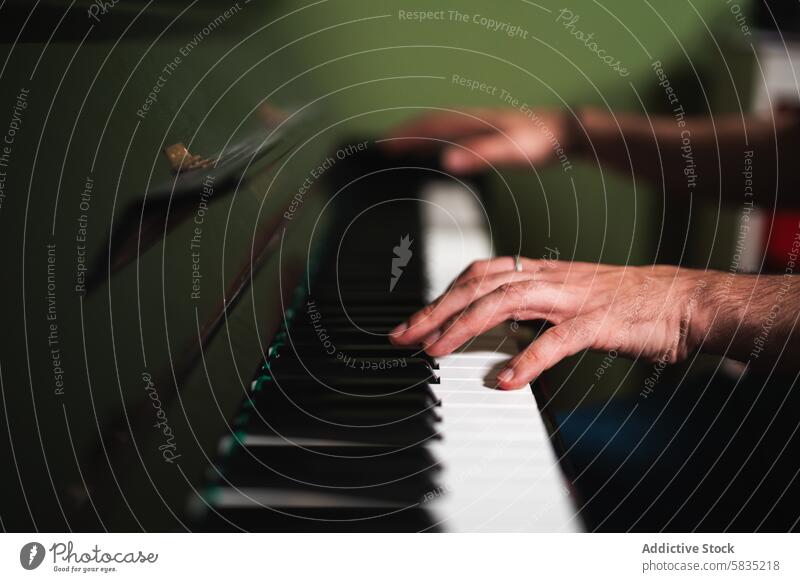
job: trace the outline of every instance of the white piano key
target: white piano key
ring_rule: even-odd
[[[490,331],[468,345],[463,351],[438,359],[441,384],[433,385],[433,391],[442,401],[440,431],[444,439],[430,446],[444,469],[439,488],[426,496],[443,528],[452,531],[577,531],[581,525],[565,479],[531,390],[504,391],[493,388],[494,375],[516,352],[516,342],[510,341],[503,328]],[[492,256],[492,244],[487,234],[486,221],[477,199],[469,190],[451,182],[434,182],[423,189],[423,223],[429,300],[439,296],[471,261]]]

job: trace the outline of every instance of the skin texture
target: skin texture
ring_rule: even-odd
[[[782,352],[800,349],[795,323],[800,313],[800,282],[796,276],[749,276],[665,266],[624,267],[574,262],[523,259],[523,272],[513,271],[514,258],[504,257],[474,263],[459,276],[444,294],[392,330],[391,341],[400,346],[422,344],[429,355],[441,356],[454,352],[475,336],[507,320],[545,320],[553,324],[519,354],[498,375],[498,388],[507,389],[522,387],[565,358],[586,349],[617,352],[625,356],[674,364],[699,350],[762,363],[779,360]],[[764,323],[769,322],[770,332],[763,342]]]

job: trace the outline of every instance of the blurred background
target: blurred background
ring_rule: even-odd
[[[28,91],[21,127],[14,141],[0,216],[0,246],[4,255],[2,377],[9,430],[39,440],[51,458],[6,458],[21,467],[30,491],[62,490],[82,481],[73,458],[97,443],[104,422],[121,422],[109,410],[133,410],[142,397],[141,373],[165,370],[226,295],[226,283],[239,271],[261,223],[280,213],[310,171],[340,142],[356,135],[377,136],[395,124],[431,108],[502,107],[498,97],[451,82],[454,74],[498,87],[532,107],[596,107],[617,112],[669,113],[669,106],[650,65],[660,60],[688,115],[748,111],[755,91],[753,36],[742,33],[751,18],[749,2],[710,0],[663,2],[608,0],[457,2],[458,11],[516,25],[526,33],[510,36],[468,20],[408,21],[398,11],[454,10],[418,0],[357,2],[352,0],[288,1],[62,2],[4,2],[1,19],[0,122],[10,117],[21,90]],[[558,167],[490,175],[486,198],[497,252],[541,257],[556,248],[561,259],[639,264],[658,262],[728,269],[734,242],[735,213],[708,199],[689,205],[628,177],[578,161],[570,177]],[[194,154],[208,157],[264,127],[264,101],[287,110],[315,109],[292,153],[243,181],[231,196],[216,192],[203,227],[204,294],[198,301],[186,301],[191,286],[190,221],[172,226],[166,236],[91,294],[75,292],[79,220],[86,214],[85,255],[107,268],[108,241],[125,209],[157,185],[174,179],[163,148],[181,142]],[[220,394],[212,387],[233,380],[246,387],[259,356],[243,339],[257,337],[265,345],[280,320],[280,262],[272,257],[243,299],[246,306],[208,346],[206,366],[196,365],[176,391],[167,411],[183,441],[206,451],[216,440],[193,429],[218,426],[221,414],[203,419],[201,402],[231,407],[242,393]],[[56,245],[58,345],[67,388],[54,398],[51,346],[48,342],[48,244]],[[619,361],[590,392],[563,390],[560,398],[596,400],[638,386],[627,363]],[[579,17],[578,29],[591,32],[606,51],[623,62],[629,74],[623,78],[554,21],[564,7]],[[284,245],[283,265],[303,266],[317,201],[309,199]],[[589,386],[600,359],[588,354],[578,367],[568,361],[551,375],[552,386]],[[129,454],[152,467],[148,475],[129,475],[130,483],[175,479],[174,468],[142,457],[144,443]],[[56,523],[68,510],[55,504],[42,509],[41,523]],[[25,528],[27,517],[9,516],[7,522]],[[90,182],[90,209],[80,204]],[[23,506],[20,482],[13,497]],[[157,85],[156,100],[142,110]]]

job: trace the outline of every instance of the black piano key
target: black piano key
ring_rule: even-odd
[[[286,343],[312,341],[316,341],[321,344],[327,349],[337,350],[338,344],[364,344],[385,345],[389,343],[387,334],[381,334],[371,333],[354,329],[344,329],[328,330],[326,327],[319,331],[309,327],[303,327],[286,331]],[[343,350],[338,350],[338,353],[343,353]]]
[[[346,387],[368,385],[382,388],[386,392],[424,384],[434,384],[439,382],[438,377],[427,361],[420,359],[412,361],[408,360],[403,364],[392,365],[398,360],[384,360],[374,361],[367,367],[350,367],[339,362],[322,359],[308,358],[302,359],[288,355],[270,362],[269,373],[278,383],[313,381],[322,382],[335,389],[346,391]]]
[[[343,360],[366,358],[403,359],[420,359],[424,361],[433,369],[438,369],[439,365],[435,359],[427,354],[421,348],[406,348],[395,346],[387,342],[386,343],[336,344],[336,353],[341,353]],[[290,340],[284,350],[300,355],[310,354],[314,356],[329,356],[335,359],[336,355],[327,353],[325,348],[318,339]]]
[[[314,425],[322,425],[326,427],[336,427],[357,428],[366,430],[381,429],[385,426],[399,426],[410,431],[430,433],[441,418],[431,409],[421,411],[417,410],[396,408],[365,408],[330,406],[323,410],[316,408],[282,408],[279,416],[269,409],[256,408],[256,415],[265,425],[277,431],[297,430]]]
[[[441,471],[441,467],[427,448],[417,447],[402,449],[390,449],[366,446],[314,446],[306,447],[287,445],[264,447],[236,447],[224,460],[220,468],[219,483],[242,487],[261,486],[266,488],[283,489],[317,490],[321,492],[350,493],[356,496],[411,502],[421,500],[425,493],[434,488],[436,475]],[[405,482],[407,492],[403,493],[396,488],[385,485]]]
[[[442,438],[435,424],[417,418],[407,419],[401,422],[377,426],[347,426],[325,423],[306,416],[290,418],[283,417],[271,419],[267,422],[253,415],[242,428],[241,433],[244,437],[264,437],[285,439],[291,441],[299,439],[326,440],[351,443],[403,448],[423,445],[430,442],[438,441]]]
[[[256,394],[253,400],[253,406],[268,406],[291,405],[301,407],[315,406],[320,407],[348,407],[361,408],[372,407],[376,409],[389,408],[393,407],[398,409],[425,410],[440,405],[440,401],[432,393],[425,391],[403,391],[390,394],[375,395],[369,394],[346,394],[321,387],[313,389],[305,389],[296,385],[284,387],[273,384],[268,390],[263,390]]]
[[[413,420],[422,419],[432,423],[438,421],[437,409],[437,401],[430,399],[414,399],[407,395],[403,398],[379,398],[333,395],[314,398],[307,395],[303,398],[296,398],[275,390],[268,395],[263,395],[253,401],[253,412],[269,423],[273,418],[284,424],[296,416],[300,422],[309,422],[313,421],[361,426],[385,425],[391,423],[401,423]]]
[[[438,531],[439,527],[431,513],[418,505],[400,506],[395,505],[359,507],[355,501],[352,507],[334,507],[330,506],[310,507],[281,507],[225,508],[207,512],[204,520],[197,527],[198,531],[217,532],[221,531],[282,532],[292,533],[307,532],[343,533],[350,532],[402,532],[407,533],[427,531]]]
[[[438,401],[430,386],[438,381],[436,361],[416,348],[399,348],[388,342],[388,332],[426,304],[423,243],[418,202],[410,201],[374,205],[374,196],[346,192],[336,201],[336,221],[328,236],[334,243],[307,283],[312,296],[296,304],[287,329],[279,334],[260,382],[245,402],[235,422],[236,438],[230,436],[218,466],[225,476],[208,489],[207,499],[214,509],[206,512],[202,527],[214,531],[239,528],[251,531],[431,531],[437,527],[426,507],[417,502],[435,488],[438,465],[426,445],[438,438]],[[393,250],[405,236],[411,239],[412,256],[391,288]],[[256,496],[256,503],[231,492],[230,483]]]

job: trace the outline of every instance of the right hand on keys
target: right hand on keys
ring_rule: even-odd
[[[504,257],[474,263],[458,277],[445,293],[392,331],[389,338],[396,345],[422,344],[429,355],[437,357],[451,353],[474,337],[507,320],[545,320],[554,324],[510,361],[498,377],[498,386],[507,389],[524,386],[561,360],[584,349],[615,351],[624,356],[668,363],[682,360],[709,339],[711,312],[709,292],[720,287],[721,272],[692,270],[669,266],[618,266],[560,261],[522,259],[522,272],[514,271],[514,258]]]

